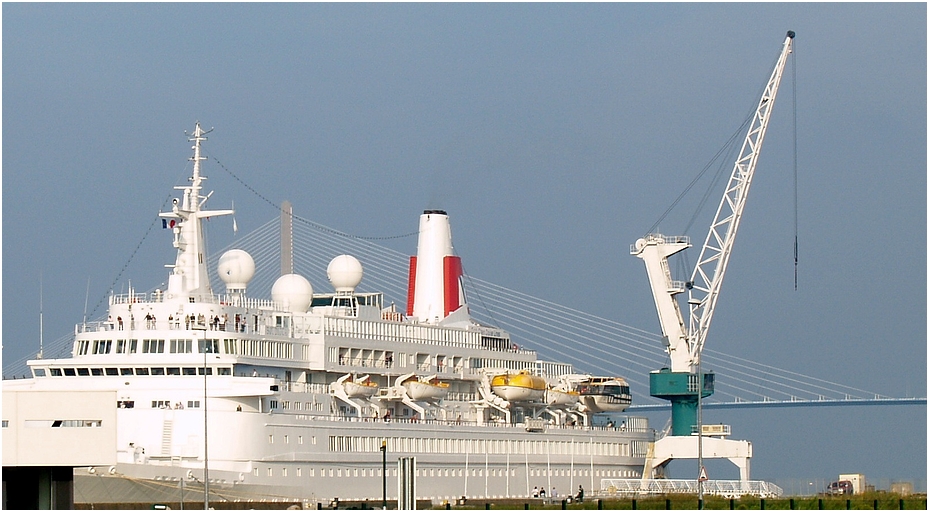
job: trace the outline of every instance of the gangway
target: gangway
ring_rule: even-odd
[[[608,496],[629,497],[633,496],[679,494],[698,494],[698,480],[674,479],[601,479],[601,492]],[[781,496],[783,492],[782,488],[772,483],[752,480],[705,480],[703,484],[703,493],[729,498],[736,498],[746,495],[753,495],[762,498],[772,498]]]

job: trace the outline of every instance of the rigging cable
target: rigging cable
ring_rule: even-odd
[[[292,214],[292,218],[308,225],[318,230],[346,238],[352,238],[362,240],[383,240],[404,238],[418,234],[419,230],[412,232],[399,235],[372,237],[366,237],[345,233],[325,226]],[[214,156],[212,159],[226,172],[248,190],[260,199],[267,203],[280,212],[283,211],[281,207],[259,192],[227,168]]]
[[[798,288],[798,168],[797,145],[797,99],[796,70],[796,56],[791,60],[792,70],[792,90],[793,112],[793,155],[794,213],[794,271],[794,280],[795,292]]]

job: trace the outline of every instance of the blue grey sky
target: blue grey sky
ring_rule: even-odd
[[[140,243],[174,185],[187,179],[189,145],[184,134],[197,121],[214,128],[206,151],[272,203],[290,199],[298,215],[357,236],[390,236],[414,231],[423,208],[444,208],[452,217],[455,245],[469,275],[656,333],[659,327],[642,262],[628,254],[629,245],[647,231],[752,111],[788,30],[796,30],[795,50],[773,117],[707,347],[889,396],[926,396],[927,11],[925,3],[726,4],[114,4],[3,3],[3,17],[3,360],[12,362],[38,350],[41,280],[45,341],[69,334],[86,313],[103,314],[108,289],[150,289],[163,282],[174,255],[169,243]],[[832,478],[841,472],[861,472],[875,479],[926,480],[926,407],[910,406],[711,412],[708,421],[732,424],[737,437],[754,442],[753,478]],[[240,234],[275,217],[274,209],[210,161],[207,188],[217,190],[215,209],[235,205]],[[799,289],[794,291],[794,104],[798,163]],[[701,193],[663,220],[661,232],[681,235]],[[702,241],[721,190],[687,234]],[[384,242],[405,253],[415,252],[415,238]],[[232,241],[231,229],[214,231],[214,248]]]

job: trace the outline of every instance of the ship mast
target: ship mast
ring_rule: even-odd
[[[174,246],[178,251],[175,264],[168,267],[174,269],[169,277],[167,299],[198,300],[212,296],[206,263],[205,245],[203,233],[202,219],[216,216],[233,214],[233,210],[201,210],[209,196],[200,196],[202,181],[207,178],[201,177],[201,162],[207,158],[202,155],[201,148],[202,142],[208,139],[204,136],[209,132],[203,130],[198,121],[193,132],[189,137],[194,153],[190,159],[193,163],[193,170],[189,185],[174,188],[183,191],[181,202],[174,198],[172,212],[163,212],[158,215],[162,218],[171,219],[174,233]]]

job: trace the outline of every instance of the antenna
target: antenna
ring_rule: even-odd
[[[37,359],[43,359],[43,287],[42,274],[40,270],[40,306],[39,345],[39,351],[37,355]]]
[[[85,293],[85,302],[84,306],[83,323],[86,323],[88,301],[89,293],[90,277],[88,277],[87,285]]]

